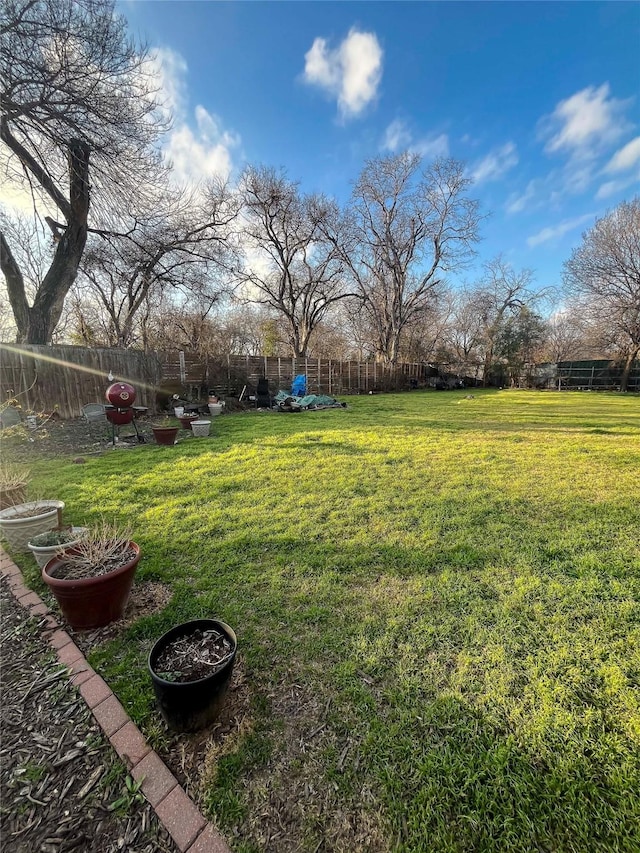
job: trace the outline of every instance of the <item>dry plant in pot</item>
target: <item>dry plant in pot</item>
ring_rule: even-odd
[[[139,546],[132,540],[130,530],[118,528],[103,521],[72,547],[63,549],[42,568],[42,579],[51,590],[69,624],[77,630],[87,630],[104,626],[121,618],[127,604],[134,577],[141,555]]]
[[[0,463],[0,510],[25,502],[27,486],[30,480],[30,471],[26,468],[21,467],[10,463]]]

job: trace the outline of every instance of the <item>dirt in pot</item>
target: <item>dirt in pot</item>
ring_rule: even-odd
[[[78,580],[91,577],[92,578],[108,574],[130,563],[136,556],[136,551],[132,547],[120,553],[102,558],[102,562],[98,563],[92,561],[83,554],[74,554],[67,558],[57,566],[49,573],[51,577],[64,580]]]
[[[227,662],[233,651],[233,645],[226,635],[214,629],[210,630],[196,629],[190,633],[177,638],[167,645],[155,662],[154,670],[159,677],[171,682],[188,682],[198,680],[213,674]]]
[[[6,519],[11,521],[21,519],[36,517],[45,513],[51,512],[51,510],[57,508],[50,505],[44,505],[29,508],[12,514]]]

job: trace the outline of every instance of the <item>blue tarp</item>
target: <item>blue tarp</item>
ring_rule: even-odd
[[[289,408],[298,410],[307,409],[327,408],[329,407],[344,408],[346,404],[343,404],[334,398],[326,395],[316,395],[312,394],[301,396],[292,395],[281,389],[277,394],[274,399],[280,408]]]
[[[291,392],[291,396],[301,397],[305,396],[307,387],[306,374],[296,375],[292,383]]]

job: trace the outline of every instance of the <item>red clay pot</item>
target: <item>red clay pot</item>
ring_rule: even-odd
[[[179,427],[152,427],[156,443],[162,445],[174,445]]]
[[[141,555],[139,546],[133,541],[128,544],[136,553],[135,557],[127,564],[107,574],[96,577],[71,580],[57,578],[51,575],[64,561],[64,553],[51,559],[42,570],[42,578],[56,599],[65,618],[71,627],[77,630],[88,630],[104,626],[121,618],[128,601],[134,577]],[[67,549],[72,553],[76,549]]]
[[[185,415],[179,417],[178,419],[180,422],[183,429],[187,429],[191,430],[191,423],[199,417],[197,413]]]

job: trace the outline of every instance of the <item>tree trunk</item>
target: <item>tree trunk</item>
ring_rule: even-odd
[[[75,280],[87,237],[89,202],[89,145],[79,140],[72,140],[69,146],[69,172],[70,190],[69,221],[58,241],[53,261],[38,290],[32,307],[28,308],[21,274],[19,282],[14,274],[17,267],[14,260],[15,271],[10,269],[7,276],[4,243],[2,247],[3,251],[2,268],[7,280],[10,301],[18,329],[18,342],[39,345],[49,345],[60,318],[67,293]],[[9,253],[8,268],[13,256]]]
[[[17,329],[17,342],[20,342],[26,338],[30,310],[26,299],[23,275],[2,232],[0,232],[0,267],[5,277],[9,301],[12,308]]]
[[[493,363],[493,345],[492,343],[488,350],[486,351],[484,360],[483,371],[482,386],[487,387],[491,370]]]
[[[621,378],[620,389],[621,392],[626,392],[627,390],[629,377],[635,360],[640,352],[640,348],[636,347],[635,349],[629,351],[625,363]]]

